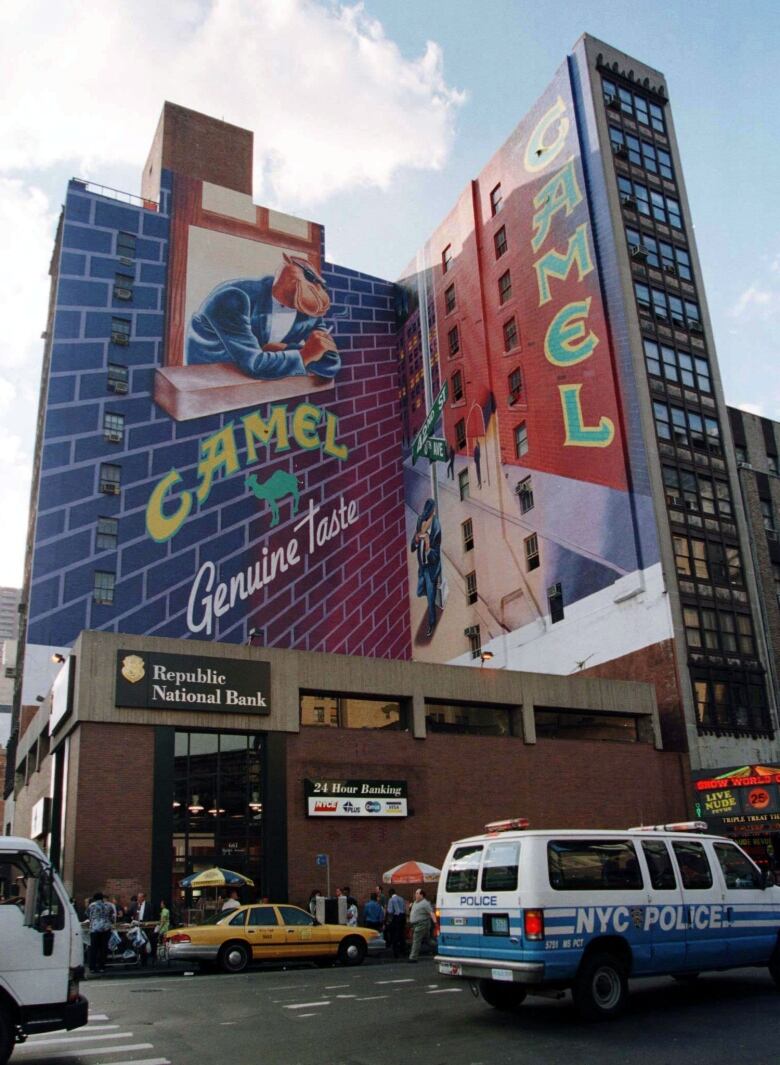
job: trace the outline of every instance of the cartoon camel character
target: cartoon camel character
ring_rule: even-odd
[[[259,482],[254,474],[248,475],[245,480],[245,485],[257,498],[266,500],[271,508],[272,516],[271,527],[276,526],[280,521],[279,501],[289,494],[293,497],[292,515],[297,514],[300,494],[298,479],[294,474],[281,470],[276,470],[265,482]]]

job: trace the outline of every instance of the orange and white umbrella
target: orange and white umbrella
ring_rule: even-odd
[[[426,863],[415,861],[408,861],[398,865],[383,873],[382,879],[385,884],[413,884],[434,882],[439,879],[441,870]]]

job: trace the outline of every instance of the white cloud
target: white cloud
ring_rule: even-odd
[[[0,7],[0,59],[6,84],[14,87],[0,115],[0,132],[5,170],[46,167],[68,159],[86,176],[98,176],[101,165],[123,163],[142,167],[163,100],[168,99],[255,131],[255,197],[270,196],[289,209],[318,202],[329,195],[360,186],[385,187],[400,168],[439,168],[446,158],[453,138],[455,113],[465,97],[444,82],[441,48],[430,42],[421,56],[408,60],[362,7],[303,0],[209,0],[205,3],[177,2],[160,5],[154,0],[107,4],[101,0],[66,0],[54,6],[46,0],[17,1]]]
[[[729,315],[733,318],[740,318],[751,315],[767,320],[775,316],[780,309],[780,289],[773,290],[759,287],[755,282],[741,293],[734,305],[730,308]]]

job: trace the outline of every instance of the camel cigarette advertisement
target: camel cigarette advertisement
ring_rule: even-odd
[[[405,781],[335,781],[306,779],[304,783],[307,816],[315,817],[407,817],[407,786]]]
[[[117,651],[115,705],[121,707],[156,708],[178,710],[203,710],[263,714],[270,714],[270,667],[269,663],[235,659],[211,659],[200,656],[186,656],[124,650]]]

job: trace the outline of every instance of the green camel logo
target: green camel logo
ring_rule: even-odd
[[[276,526],[280,521],[279,503],[286,495],[291,495],[293,499],[292,515],[297,514],[300,496],[298,479],[295,475],[285,471],[277,470],[265,482],[259,482],[254,474],[248,475],[245,480],[246,487],[258,498],[267,502],[272,512],[272,519],[270,527]]]

